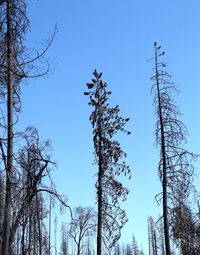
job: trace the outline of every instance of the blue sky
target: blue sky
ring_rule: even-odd
[[[85,84],[90,81],[94,68],[103,72],[103,80],[108,83],[113,93],[110,98],[110,105],[120,104],[122,115],[131,119],[127,127],[132,131],[132,137],[121,136],[120,140],[123,148],[128,154],[127,162],[131,166],[133,179],[126,183],[130,190],[130,194],[126,203],[122,205],[126,209],[129,221],[124,229],[122,239],[126,241],[130,241],[133,231],[139,244],[147,251],[147,215],[158,216],[159,210],[153,197],[162,190],[157,175],[157,167],[159,155],[159,151],[155,146],[154,133],[155,118],[152,103],[153,99],[150,93],[153,62],[146,61],[153,56],[153,44],[156,40],[166,52],[165,60],[168,64],[167,70],[173,77],[173,81],[180,85],[181,94],[177,99],[177,103],[184,114],[182,119],[187,126],[190,134],[187,149],[199,153],[200,142],[197,138],[200,127],[198,116],[200,87],[199,66],[200,53],[199,49],[200,41],[200,17],[199,13],[200,5],[199,0],[193,1],[179,0],[175,1],[141,0],[127,0],[123,1],[115,0],[103,0],[99,1],[91,0],[77,1],[61,0],[57,1],[47,0],[28,0],[28,14],[31,24],[31,31],[27,37],[27,45],[41,47],[40,41],[51,36],[55,23],[58,27],[58,32],[52,46],[47,54],[49,59],[53,61],[53,71],[46,77],[28,81],[26,86],[23,86],[23,109],[20,118],[20,125],[23,129],[28,125],[33,125],[37,127],[43,139],[51,138],[53,146],[53,156],[57,163],[58,167],[53,176],[59,192],[67,194],[70,206],[95,206],[95,180],[96,166],[92,165],[93,159],[92,128],[88,120],[91,110],[87,103],[88,98],[82,94],[86,89]]]

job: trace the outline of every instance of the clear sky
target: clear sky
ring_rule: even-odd
[[[155,118],[152,103],[153,99],[150,93],[153,62],[146,61],[153,56],[153,44],[156,40],[166,52],[165,60],[168,64],[167,70],[173,77],[173,81],[180,85],[181,94],[176,100],[183,114],[183,120],[189,129],[188,149],[198,153],[200,149],[200,141],[197,136],[200,126],[197,113],[200,108],[200,78],[199,74],[200,44],[200,0],[170,0],[166,1],[156,0],[100,0],[57,0],[27,0],[28,8],[28,14],[31,24],[31,31],[26,39],[29,46],[41,47],[40,41],[51,36],[55,23],[58,27],[58,32],[52,46],[47,54],[49,59],[53,61],[54,70],[47,77],[28,81],[27,86],[23,86],[23,109],[20,118],[20,124],[23,129],[28,125],[33,125],[38,128],[43,139],[51,138],[53,146],[53,154],[58,166],[53,175],[59,192],[67,194],[70,206],[95,206],[95,180],[96,166],[92,165],[93,159],[92,131],[89,119],[91,108],[87,105],[88,98],[82,94],[86,89],[85,84],[90,81],[94,68],[103,72],[103,80],[108,83],[113,93],[110,98],[110,105],[120,105],[122,115],[131,119],[127,127],[132,131],[132,136],[121,136],[120,140],[123,148],[128,154],[127,162],[132,168],[132,180],[127,182],[130,192],[127,202],[122,205],[126,209],[129,220],[123,232],[123,240],[130,241],[133,231],[139,244],[143,246],[145,252],[147,252],[147,215],[157,217],[159,210],[153,197],[162,190],[157,174],[159,151],[155,146],[154,132]]]

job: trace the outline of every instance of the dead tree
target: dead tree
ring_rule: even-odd
[[[69,235],[73,240],[76,245],[77,251],[77,255],[80,255],[82,250],[82,245],[83,239],[84,239],[88,236],[94,234],[96,229],[96,214],[93,209],[89,207],[89,208],[78,207],[74,209],[73,215],[73,219],[71,223],[70,224]]]
[[[130,135],[130,133],[123,128],[129,119],[120,117],[119,115],[120,109],[118,105],[112,108],[109,107],[108,100],[111,91],[107,90],[107,83],[102,82],[101,77],[102,73],[98,73],[95,69],[93,73],[94,77],[91,83],[87,84],[89,91],[84,94],[88,95],[90,100],[89,103],[94,109],[90,117],[93,128],[93,137],[95,156],[95,161],[98,166],[98,177],[96,185],[97,191],[98,215],[97,240],[97,255],[102,255],[102,242],[109,252],[119,238],[121,233],[121,229],[127,221],[125,210],[122,210],[119,203],[120,199],[126,200],[128,191],[117,178],[120,174],[127,175],[130,179],[130,171],[129,166],[126,165],[124,161],[121,162],[122,158],[127,156],[122,150],[120,144],[117,140],[114,140],[114,135],[120,131]]]
[[[0,81],[0,108],[1,114],[0,119],[2,124],[0,130],[0,150],[1,168],[4,172],[5,184],[5,192],[3,212],[2,242],[1,253],[3,255],[7,255],[12,252],[9,246],[9,241],[11,237],[11,215],[13,210],[12,206],[14,198],[13,194],[17,188],[18,178],[15,167],[15,154],[16,152],[14,146],[16,134],[14,127],[18,119],[17,114],[21,109],[21,101],[20,97],[21,91],[21,83],[25,78],[41,76],[49,71],[49,64],[47,60],[43,62],[45,54],[52,41],[52,39],[48,42],[44,49],[40,53],[36,50],[34,55],[32,50],[28,50],[24,44],[24,37],[29,26],[29,21],[26,15],[26,5],[25,0],[5,0],[0,2]]]
[[[191,255],[196,255],[200,253],[200,249],[199,240],[200,242],[199,224],[198,219],[195,217],[198,216],[194,214],[189,206],[184,203],[183,203],[179,206],[175,208],[174,207],[173,214],[173,228],[172,226],[173,239],[176,244],[179,248],[182,255],[193,254]]]
[[[35,242],[34,249],[39,248],[39,254],[42,253],[41,242],[38,238],[42,236],[42,226],[40,222],[42,219],[42,212],[37,212],[38,203],[37,199],[43,192],[48,193],[54,198],[58,200],[64,207],[70,208],[65,202],[63,198],[56,192],[55,188],[51,182],[50,172],[56,164],[51,161],[50,155],[47,153],[50,148],[50,143],[48,140],[44,142],[40,141],[39,135],[36,129],[32,127],[28,127],[24,133],[21,133],[21,146],[19,149],[18,153],[15,154],[15,171],[18,173],[19,177],[24,179],[24,184],[19,179],[16,191],[13,195],[15,196],[15,200],[17,201],[17,205],[14,206],[14,202],[12,201],[13,208],[12,213],[11,229],[10,233],[9,244],[11,250],[14,245],[16,233],[23,220],[24,216],[28,215],[29,221],[34,221],[28,226],[33,229]],[[44,178],[50,180],[49,186],[45,185],[43,181]],[[40,211],[43,208],[40,205]],[[21,172],[24,172],[22,177]],[[30,234],[28,238],[31,238]],[[32,208],[32,211],[29,209]],[[23,141],[24,143],[22,147]]]
[[[140,253],[137,242],[135,238],[134,233],[132,237],[132,242],[131,247],[132,245],[132,255],[140,255]]]
[[[60,253],[63,255],[67,255],[71,254],[69,252],[69,232],[67,228],[65,223],[63,221],[61,228],[61,242]]]
[[[50,160],[50,156],[47,155],[47,151],[49,147],[49,141],[43,142],[40,141],[38,133],[36,129],[32,128],[28,128],[23,135],[24,142],[24,146],[19,149],[18,154],[15,154],[15,159],[18,165],[15,164],[15,170],[21,177],[21,170],[23,173],[23,177],[26,182],[20,187],[21,183],[18,184],[16,192],[14,194],[18,204],[13,207],[13,213],[12,220],[10,224],[10,228],[9,245],[11,248],[15,238],[16,232],[20,225],[24,215],[26,215],[33,202],[36,204],[37,195],[44,187],[42,183],[42,178],[49,175],[49,168],[51,164],[55,164]]]
[[[155,62],[154,74],[152,78],[153,82],[152,91],[154,95],[154,104],[156,109],[155,111],[157,119],[155,131],[156,141],[160,148],[160,160],[158,170],[159,175],[162,186],[162,192],[156,196],[159,203],[162,199],[163,209],[164,232],[166,255],[171,255],[170,242],[170,229],[172,209],[180,203],[187,200],[193,187],[192,183],[194,171],[193,163],[197,156],[187,151],[183,146],[186,142],[187,130],[184,124],[180,121],[181,114],[173,98],[173,92],[178,93],[177,86],[171,81],[171,77],[165,70],[167,64],[159,59],[165,54],[155,42],[154,46],[155,50],[155,54],[154,58]]]
[[[158,255],[157,238],[157,236],[156,225],[152,217],[149,217],[148,220],[148,231],[149,247],[149,255]]]

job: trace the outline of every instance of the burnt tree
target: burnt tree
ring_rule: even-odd
[[[15,202],[21,195],[21,187],[23,171],[18,160],[18,141],[23,140],[20,136],[19,132],[16,132],[15,125],[18,120],[18,114],[21,110],[21,85],[24,79],[32,77],[39,77],[49,72],[49,63],[44,58],[46,52],[52,42],[54,36],[48,41],[41,52],[32,49],[30,50],[24,45],[24,38],[29,28],[29,21],[26,15],[26,4],[25,0],[2,0],[0,3],[0,119],[1,123],[0,130],[0,165],[5,185],[4,192],[4,205],[1,209],[1,215],[3,214],[2,230],[1,235],[1,254],[4,255],[12,254],[13,247],[11,247],[17,231],[16,227],[18,228],[24,212],[27,208],[16,208],[17,204]],[[16,215],[19,217],[16,222],[14,222]],[[35,192],[34,196],[30,195],[29,198],[33,198],[36,194]]]
[[[83,245],[82,243],[85,238],[94,233],[95,233],[96,229],[96,214],[92,208],[88,207],[85,208],[81,207],[77,207],[76,209],[75,207],[73,214],[73,218],[70,224],[69,235],[73,240],[76,246],[77,250],[77,255],[79,255],[81,254],[83,249]]]
[[[158,170],[159,175],[162,186],[162,192],[156,196],[158,202],[162,201],[163,209],[163,214],[164,234],[166,255],[171,255],[170,242],[170,233],[171,219],[173,208],[175,208],[183,202],[188,200],[191,191],[194,188],[192,182],[193,181],[194,169],[193,164],[197,157],[198,156],[187,151],[184,147],[188,133],[186,128],[180,119],[181,114],[173,98],[173,94],[178,92],[177,86],[171,81],[171,77],[165,69],[167,64],[159,59],[166,53],[161,50],[161,46],[158,46],[156,42],[154,45],[155,51],[155,55],[153,59],[155,60],[154,74],[152,78],[153,82],[152,91],[154,95],[154,99],[155,111],[157,119],[155,131],[156,141],[160,148],[160,160]]]
[[[102,73],[98,73],[95,69],[93,73],[94,77],[91,83],[87,83],[88,91],[85,95],[89,96],[89,103],[94,109],[90,117],[90,119],[93,129],[93,137],[95,157],[95,162],[98,166],[98,176],[96,184],[97,193],[98,213],[97,242],[97,255],[102,255],[102,243],[109,253],[121,234],[121,229],[127,221],[126,213],[120,206],[120,200],[125,201],[128,194],[128,189],[124,187],[117,177],[123,174],[131,178],[129,166],[122,160],[127,155],[121,148],[120,143],[114,139],[115,134],[119,133],[120,131],[126,134],[130,134],[131,133],[123,128],[130,119],[119,116],[120,109],[118,105],[114,107],[109,107],[108,101],[111,91],[107,90],[107,83],[104,83],[101,79]]]

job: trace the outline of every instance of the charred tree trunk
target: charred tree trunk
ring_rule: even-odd
[[[25,236],[26,228],[26,224],[24,223],[22,227],[22,231],[21,244],[21,253],[22,255],[26,255],[26,250],[25,252],[26,248],[25,250],[26,245],[25,244]]]
[[[6,17],[7,27],[7,35],[6,33],[7,40],[6,44],[7,48],[7,146],[6,179],[6,192],[5,196],[4,217],[3,228],[2,249],[1,254],[4,255],[8,255],[9,253],[9,239],[10,235],[11,213],[11,194],[12,176],[12,172],[13,150],[13,95],[12,72],[12,49],[11,16],[11,7],[10,0],[6,0],[7,6],[7,13]]]
[[[77,255],[80,255],[81,249],[81,244],[82,243],[78,242],[77,247]]]
[[[28,255],[31,255],[32,247],[32,224],[33,226],[31,217],[32,211],[29,216],[29,228],[28,243]]]
[[[101,255],[102,253],[102,179],[103,173],[102,175],[101,159],[99,159],[99,165],[98,182],[98,222],[97,239],[97,255]]]
[[[38,194],[36,194],[36,200],[37,214],[37,218],[38,230],[38,234],[39,250],[39,255],[42,255],[42,239],[41,228],[41,224],[40,215],[41,217],[40,212],[40,206],[41,206],[38,198]]]
[[[158,99],[159,115],[160,126],[161,140],[161,148],[162,166],[162,170],[163,170],[162,174],[162,178],[163,198],[163,213],[164,231],[165,247],[166,251],[166,255],[170,255],[171,254],[170,249],[169,228],[168,217],[168,210],[167,191],[167,169],[166,154],[165,147],[166,149],[165,142],[165,136],[163,120],[162,111],[162,107],[160,95],[159,81],[158,68],[158,63],[157,48],[155,48],[155,61],[156,75],[157,95]]]
[[[49,242],[48,243],[49,255],[51,254],[51,214],[52,206],[51,195],[50,195],[49,210]]]
[[[99,121],[98,126],[100,139],[99,137],[99,159],[98,166],[99,164],[98,175],[98,192],[97,190],[98,198],[98,217],[97,234],[97,255],[101,255],[102,253],[102,209],[103,205],[102,194],[102,182],[103,174],[102,149],[102,137],[101,139],[102,133],[101,121],[102,115],[101,110],[99,105],[98,109]],[[99,98],[99,92],[97,87],[97,92]]]

